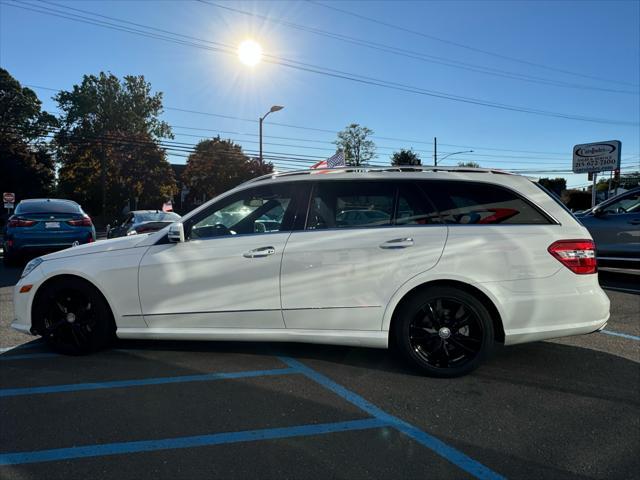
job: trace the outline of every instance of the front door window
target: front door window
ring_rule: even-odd
[[[203,213],[196,218],[190,229],[189,238],[194,239],[202,239],[228,235],[242,235],[278,232],[290,229],[287,212],[291,210],[293,195],[293,188],[289,185],[275,185],[249,189],[230,196]]]

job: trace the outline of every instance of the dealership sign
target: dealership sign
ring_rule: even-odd
[[[618,170],[620,168],[621,146],[621,142],[616,140],[586,144],[576,145],[573,149],[573,173],[587,173]]]

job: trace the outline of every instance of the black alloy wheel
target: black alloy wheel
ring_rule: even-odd
[[[33,312],[34,318],[34,325],[39,325],[38,331],[52,348],[62,353],[76,355],[87,354],[101,349],[108,345],[115,336],[115,330],[112,315],[107,303],[99,292],[91,285],[81,279],[69,278],[43,286],[43,291],[38,293]]]
[[[473,370],[481,363],[493,346],[494,340],[493,324],[489,312],[482,302],[467,291],[450,287],[435,287],[419,293],[405,303],[401,309],[396,324],[396,339],[405,357],[429,375],[441,377],[451,377],[463,375]]]

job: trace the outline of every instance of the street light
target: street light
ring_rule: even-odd
[[[263,161],[263,147],[262,143],[263,133],[263,121],[270,113],[275,112],[282,110],[285,106],[274,105],[270,109],[265,115],[259,118],[259,160],[262,165]]]
[[[472,150],[468,150],[470,151],[464,151],[454,152],[446,155],[440,159],[440,162],[449,157],[454,155],[466,153],[471,153],[475,152]],[[436,159],[435,166],[437,166],[438,162]]]

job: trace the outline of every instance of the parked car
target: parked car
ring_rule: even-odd
[[[94,242],[96,238],[96,232],[91,219],[75,201],[61,199],[25,199],[17,204],[14,214],[9,218],[4,230],[3,246],[4,254],[3,259],[6,266],[19,262],[24,256],[64,249],[76,245]]]
[[[410,362],[431,376],[461,376],[477,367],[497,342],[509,345],[602,330],[609,317],[609,300],[598,284],[595,248],[588,231],[562,205],[525,177],[480,169],[363,170],[343,169],[327,175],[310,175],[308,171],[268,175],[246,183],[211,200],[159,232],[98,242],[34,259],[26,267],[14,293],[16,330],[43,336],[56,350],[81,354],[105,347],[114,334],[121,338],[199,340],[288,341],[386,348],[393,343]],[[386,223],[377,215],[367,224],[358,219],[351,224],[339,212],[363,209],[385,212]],[[270,228],[256,227],[268,220]]]
[[[578,218],[591,234],[595,242],[598,259],[602,261],[618,261],[627,263],[631,265],[640,266],[640,186],[603,202],[592,209],[577,215]]]
[[[112,238],[138,234],[141,233],[149,233],[159,230],[180,219],[180,215],[173,212],[166,212],[155,210],[140,210],[130,212],[121,224],[109,229],[107,233],[107,238]]]

